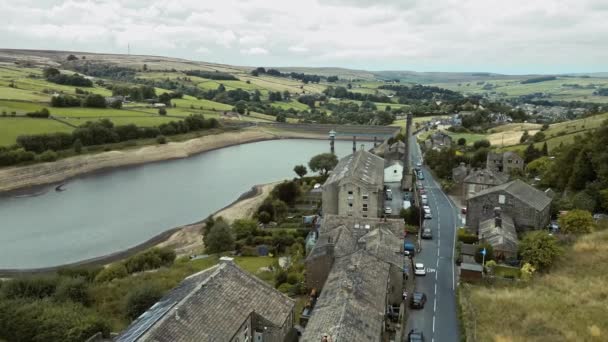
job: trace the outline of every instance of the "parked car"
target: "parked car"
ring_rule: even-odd
[[[423,263],[415,263],[414,274],[417,276],[424,276],[426,275],[426,271]]]
[[[424,307],[424,306],[427,300],[427,298],[425,294],[421,292],[414,292],[411,297],[410,302],[410,308],[419,309],[425,308]]]
[[[417,175],[417,178],[420,180],[424,180],[424,176],[422,171],[419,171]]]
[[[388,200],[392,200],[392,191],[389,187],[389,189],[387,189],[385,195],[386,193],[386,199]]]
[[[432,213],[431,215],[430,211],[426,212],[425,211],[424,218],[425,219],[432,219]]]
[[[422,331],[416,329],[412,329],[408,334],[408,341],[411,342],[423,342],[424,340],[423,334]]]
[[[409,192],[404,192],[403,196],[403,200],[408,201],[412,200],[411,199],[411,193]]]
[[[420,188],[419,192],[421,193],[419,194],[426,194],[426,190],[424,188]]]
[[[390,207],[386,207],[384,211],[384,213],[388,215],[392,214],[392,208]]]
[[[415,246],[413,243],[409,242],[404,242],[404,255],[407,256],[414,256],[415,252]]]
[[[461,212],[462,214],[466,214],[467,212],[467,208],[465,207],[463,208],[461,208]]]
[[[425,228],[422,233],[421,237],[424,239],[432,239],[432,232],[430,228]]]

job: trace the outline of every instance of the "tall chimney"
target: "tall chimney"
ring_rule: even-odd
[[[404,138],[404,146],[403,169],[402,179],[405,180],[406,177],[409,176],[410,172],[409,156],[410,154],[410,145],[409,140],[411,133],[412,118],[412,114],[408,112],[406,120],[406,130]]]

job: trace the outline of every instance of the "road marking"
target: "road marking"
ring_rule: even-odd
[[[434,289],[434,293],[436,296],[437,292],[437,283],[435,283]],[[435,302],[436,304],[436,300],[435,298]]]
[[[435,280],[437,280],[437,277],[438,273],[435,273]]]
[[[433,321],[432,328],[433,334],[435,331],[435,314],[433,317]]]
[[[436,312],[436,305],[437,301],[435,297],[434,304],[434,312]]]
[[[437,269],[439,264],[439,259],[437,259],[436,266]]]
[[[437,251],[437,256],[439,257],[440,250],[438,248]]]

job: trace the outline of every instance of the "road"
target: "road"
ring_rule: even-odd
[[[427,191],[429,204],[433,218],[425,220],[425,227],[432,229],[433,240],[422,240],[421,251],[415,258],[415,262],[421,262],[426,266],[427,275],[416,277],[415,291],[424,292],[427,296],[427,302],[424,308],[420,310],[410,310],[405,334],[413,328],[422,330],[426,341],[448,342],[460,340],[455,294],[457,269],[453,260],[455,241],[455,234],[458,212],[427,169],[423,167],[424,180],[422,182]],[[411,161],[414,165],[422,159],[420,149],[414,137],[411,137]]]

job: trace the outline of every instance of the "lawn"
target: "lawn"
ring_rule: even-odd
[[[304,104],[292,99],[288,102],[282,101],[273,102],[271,105],[275,107],[277,107],[285,109],[293,108],[299,111],[305,110],[305,111],[309,109],[308,105]]]
[[[42,119],[11,117],[0,117],[0,146],[8,146],[16,143],[16,138],[20,135],[26,135],[59,132],[70,132],[74,129],[69,126],[51,119]]]
[[[0,85],[0,99],[15,100],[38,101],[49,101],[50,96],[46,94],[36,92],[29,90],[12,88],[7,86]]]
[[[448,131],[444,131],[451,137],[452,137],[454,143],[458,143],[456,142],[461,138],[467,139],[466,140],[466,144],[471,147],[474,143],[474,142],[485,139],[488,139],[488,135],[484,134],[464,133],[453,133]]]
[[[567,248],[564,255],[550,273],[536,276],[529,284],[520,284],[496,286],[472,285],[462,285],[460,289],[461,303],[463,307],[463,321],[469,335],[475,335],[477,341],[605,341],[608,334],[608,288],[606,284],[606,275],[608,271],[608,231],[601,231],[581,237],[573,246]]]

